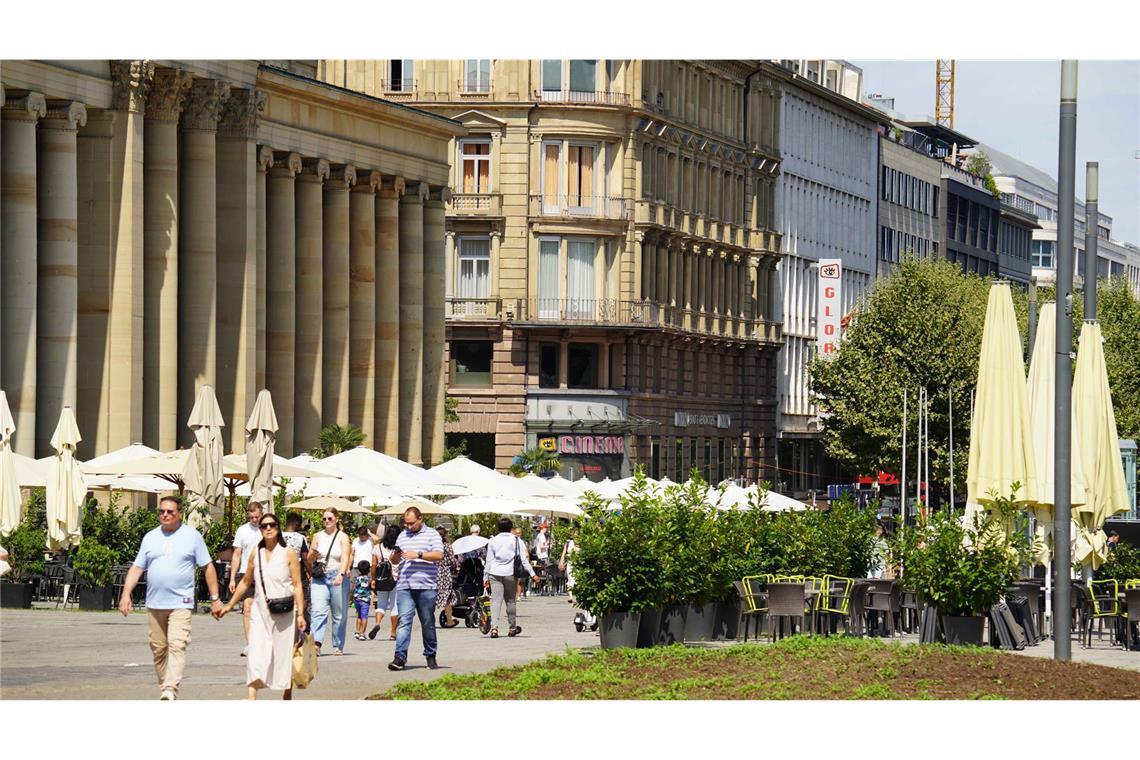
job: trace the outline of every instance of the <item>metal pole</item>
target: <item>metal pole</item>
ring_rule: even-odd
[[[953,436],[953,386],[950,384],[949,391],[949,468],[950,472],[949,483],[949,499],[950,503],[949,507],[952,515],[954,508],[954,459]]]
[[[1028,344],[1026,353],[1027,361],[1032,361],[1033,350],[1036,336],[1037,322],[1037,282],[1036,277],[1031,277],[1029,286],[1028,297],[1028,325],[1027,336]]]
[[[1097,260],[1098,234],[1098,182],[1099,166],[1098,162],[1086,162],[1086,194],[1085,213],[1086,221],[1084,265],[1083,269],[1084,285],[1084,320],[1096,320]]]
[[[931,501],[931,484],[929,472],[930,467],[929,434],[930,402],[929,394],[924,388],[924,479],[926,483],[926,504],[928,508]]]
[[[907,481],[906,477],[907,467],[907,440],[908,408],[907,404],[908,396],[907,390],[904,388],[903,411],[902,448],[902,457],[899,494],[900,492],[900,531],[905,527],[906,519],[906,491]]]
[[[920,388],[917,394],[916,403],[916,420],[917,424],[916,437],[916,485],[915,487],[916,509],[921,511],[921,492],[922,470],[922,426],[921,422],[922,418],[922,389]]]
[[[1057,283],[1057,313],[1055,359],[1055,382],[1054,541],[1055,548],[1053,608],[1054,614],[1054,659],[1071,661],[1071,572],[1070,568],[1071,474],[1071,451],[1072,289],[1074,263],[1074,202],[1078,67],[1077,61],[1062,61],[1061,71],[1059,130]]]

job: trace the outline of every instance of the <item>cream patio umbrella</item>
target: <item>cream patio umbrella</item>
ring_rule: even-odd
[[[271,502],[273,478],[275,440],[278,424],[270,392],[263,389],[259,393],[246,424],[247,445],[246,450],[248,480],[251,488],[251,499],[265,504]]]
[[[468,489],[460,483],[440,479],[430,471],[362,446],[320,460],[321,469],[341,475],[351,476],[365,481],[393,488],[404,494],[425,496],[434,495],[454,496],[468,494]]]
[[[522,479],[503,474],[475,462],[466,457],[460,456],[435,466],[428,471],[438,479],[445,482],[460,483],[467,487],[469,495],[510,499],[523,499],[537,495],[559,496],[558,490],[542,482],[527,483]]]
[[[1055,479],[1054,461],[1055,445],[1055,358],[1056,306],[1054,302],[1041,305],[1038,317],[1037,330],[1027,382],[1027,393],[1033,442],[1033,453],[1039,484],[1038,500],[1033,510],[1037,522],[1036,541],[1042,547],[1036,559],[1040,564],[1048,566],[1052,556],[1053,542],[1053,510]],[[1083,505],[1086,500],[1080,447],[1077,440],[1077,427],[1073,423],[1072,430],[1070,492],[1072,505]]]
[[[66,549],[81,539],[82,506],[86,497],[87,490],[84,472],[75,457],[75,451],[81,439],[73,412],[69,406],[64,406],[50,442],[55,451],[54,462],[47,481],[46,495],[47,543],[49,550]]]
[[[202,507],[207,509],[212,518],[220,518],[224,492],[222,459],[224,452],[221,430],[225,423],[212,386],[203,384],[186,425],[193,431],[195,440],[190,452],[183,478],[192,512]]]
[[[4,391],[0,391],[0,534],[6,535],[18,527],[22,519],[22,505],[20,491],[20,484],[17,479],[12,442],[16,427]]]
[[[972,522],[981,509],[993,506],[991,493],[1010,498],[1016,503],[1030,508],[1038,501],[1039,487],[1029,417],[1022,349],[1009,283],[996,281],[990,288],[981,348],[968,462],[966,519]],[[1018,491],[1011,496],[1012,482],[1021,483]]]
[[[287,504],[289,510],[325,510],[334,508],[340,513],[373,514],[378,512],[358,502],[331,496],[318,496]]]
[[[1074,558],[1088,569],[1097,569],[1107,558],[1106,537],[1102,529],[1106,519],[1129,510],[1128,496],[1125,484],[1116,425],[1103,348],[1103,337],[1099,321],[1085,321],[1082,326],[1073,386],[1073,407],[1084,475],[1087,500],[1083,507],[1073,510],[1073,519],[1077,529]]]

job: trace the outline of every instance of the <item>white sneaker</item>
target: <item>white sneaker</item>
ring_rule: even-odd
[[[160,701],[175,701],[177,698],[176,693],[172,690],[168,689],[164,689],[161,694]]]

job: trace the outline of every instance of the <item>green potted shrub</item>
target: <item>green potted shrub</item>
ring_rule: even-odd
[[[8,551],[11,571],[0,583],[0,607],[30,609],[38,578],[44,572],[44,549],[46,542],[46,530],[31,527],[26,521],[22,525],[0,540],[0,544]]]
[[[1126,581],[1134,579],[1140,579],[1140,551],[1130,545],[1120,542],[1115,550],[1109,552],[1106,561],[1095,571],[1094,576],[1096,580],[1116,580],[1122,589]]]
[[[82,584],[79,591],[79,607],[82,610],[103,611],[112,609],[114,602],[111,581],[116,558],[115,552],[92,538],[81,540],[73,561],[73,567]]]

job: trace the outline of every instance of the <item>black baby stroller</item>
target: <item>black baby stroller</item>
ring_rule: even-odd
[[[453,616],[464,620],[465,626],[469,628],[480,626],[479,606],[478,600],[482,592],[484,566],[478,555],[469,555],[461,561],[459,573],[456,579],[454,587],[457,599],[457,603],[453,606]]]

